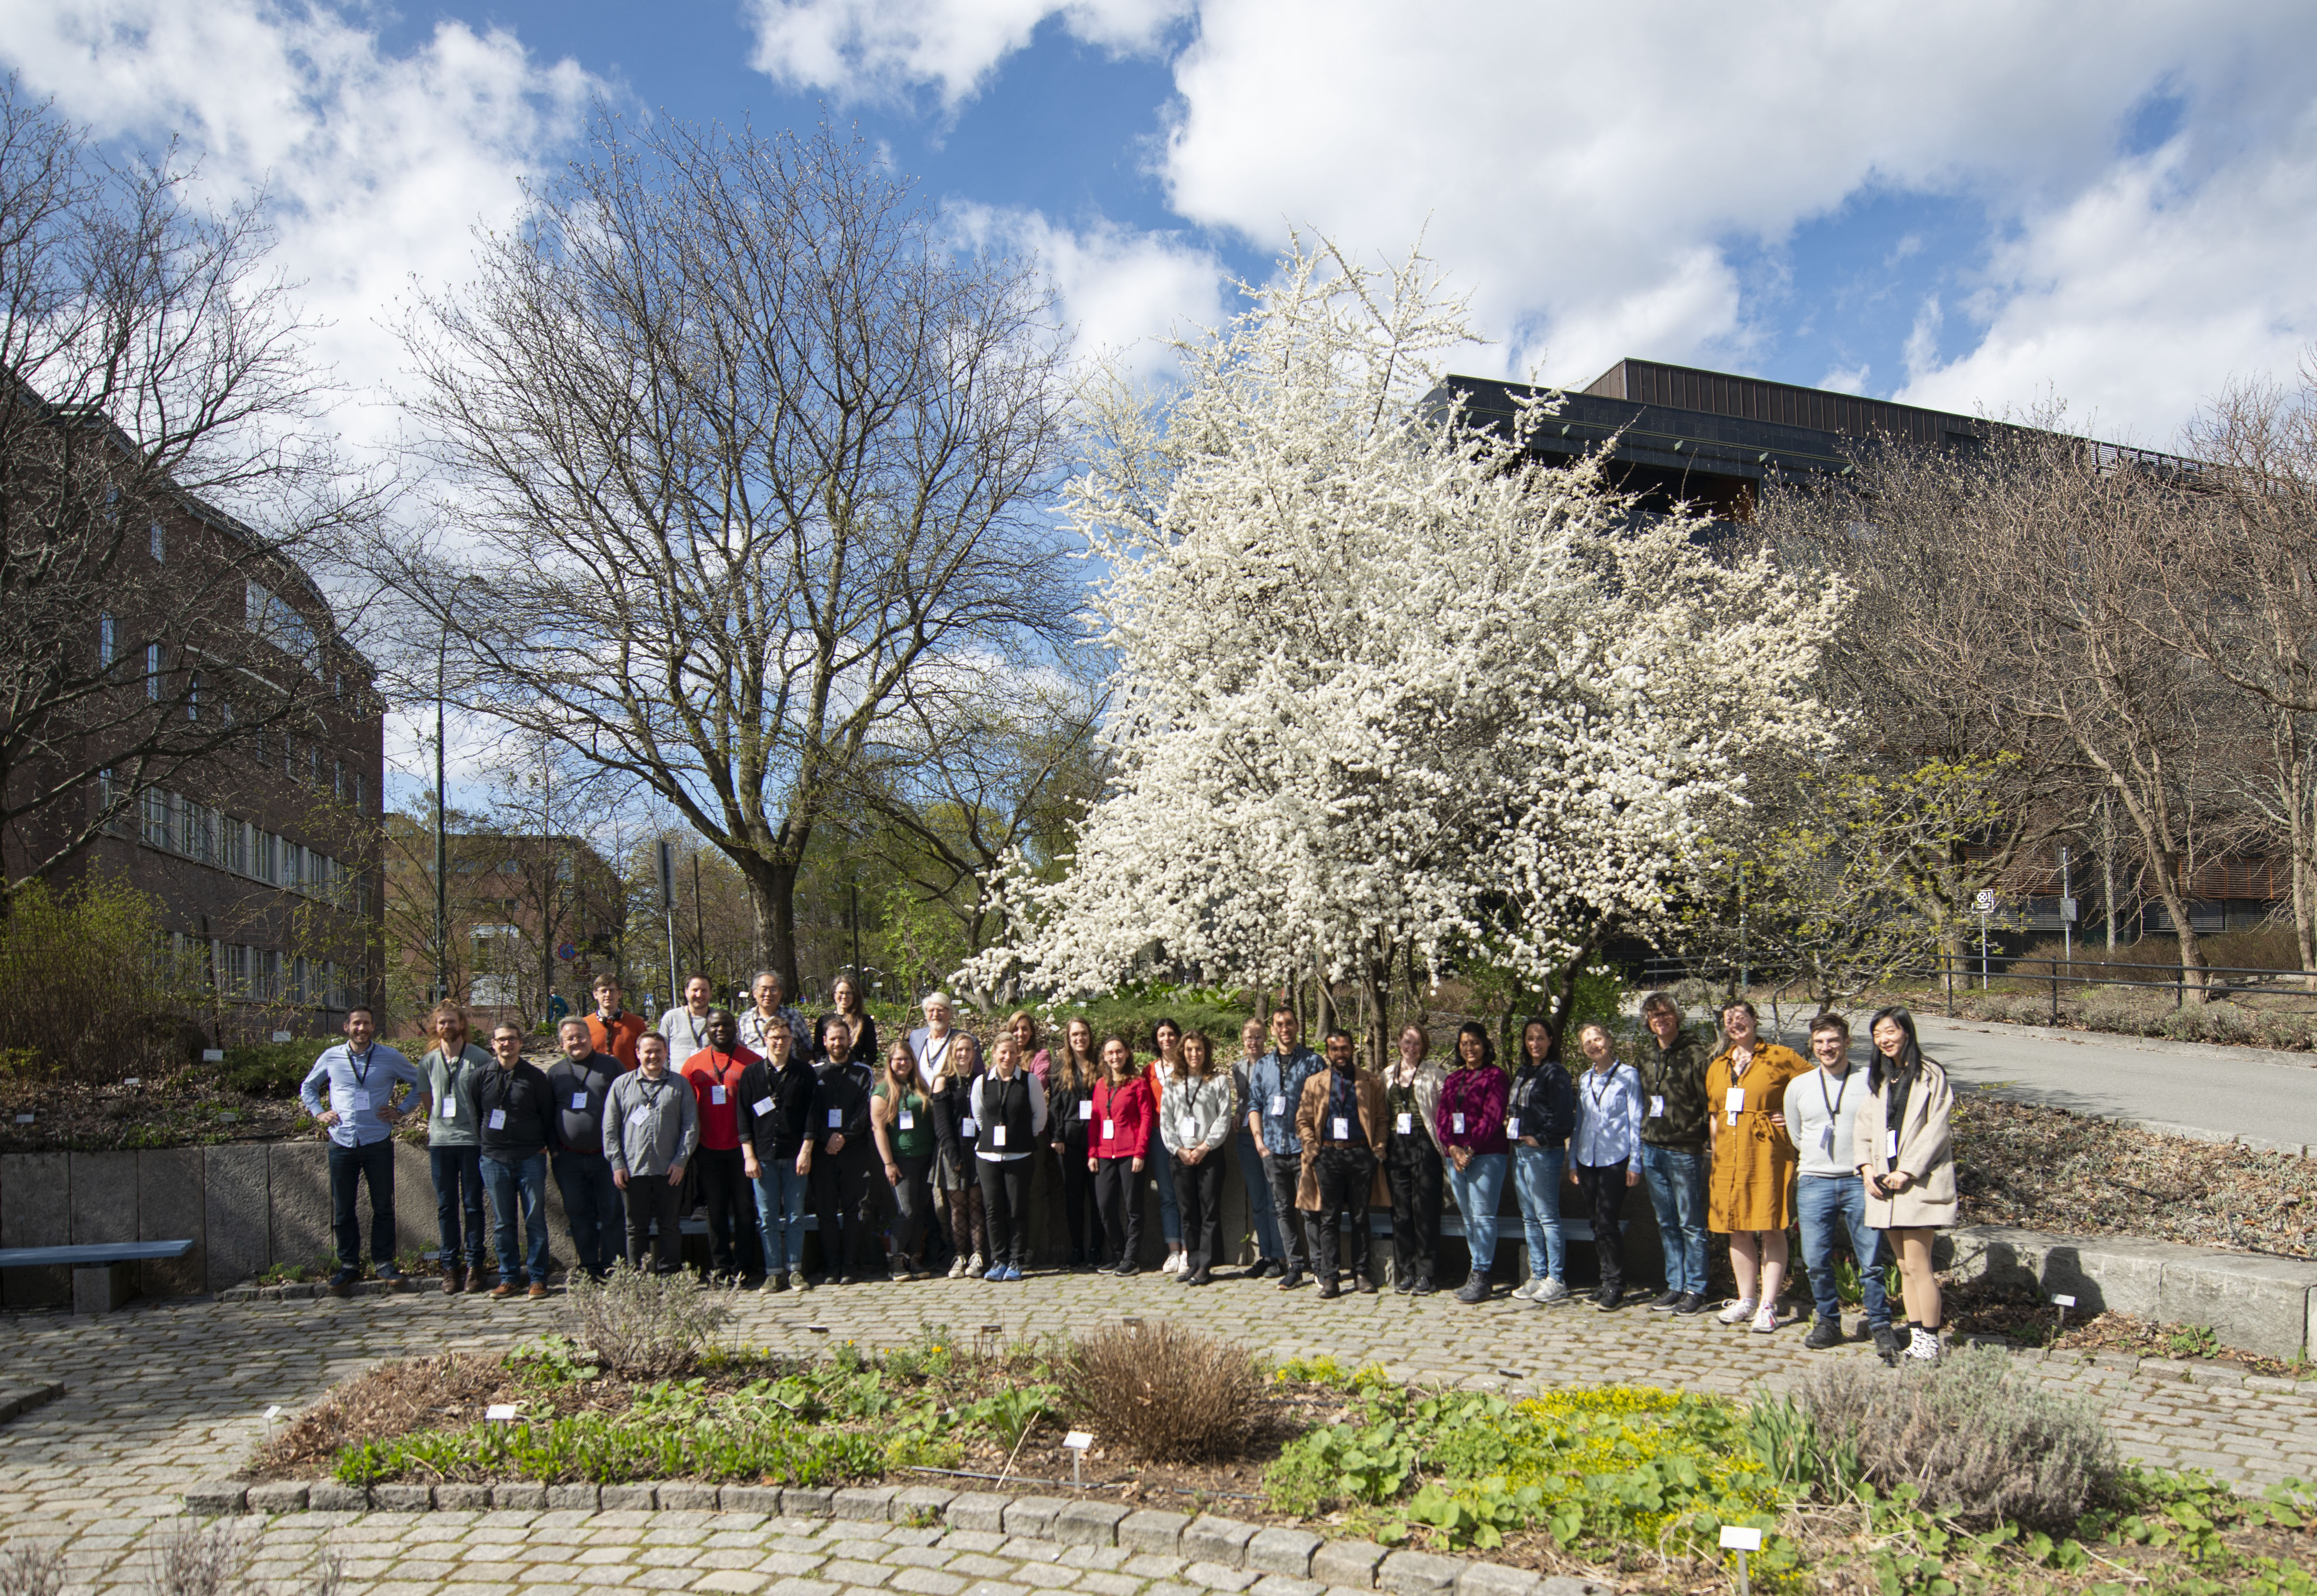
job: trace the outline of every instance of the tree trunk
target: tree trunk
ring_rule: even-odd
[[[1565,1047],[1567,1029],[1576,1003],[1578,982],[1585,964],[1598,945],[1598,934],[1588,940],[1564,966],[1553,994],[1552,1020],[1548,1058],[1560,1062],[1570,1056]]]
[[[794,936],[794,896],[800,864],[792,858],[765,859],[760,856],[734,856],[748,889],[754,923],[754,934],[759,967],[782,974],[788,993],[801,994]]]
[[[1388,955],[1363,962],[1362,1004],[1366,1019],[1368,1068],[1381,1079],[1394,1057],[1388,1023],[1389,1009],[1389,986],[1391,965]]]

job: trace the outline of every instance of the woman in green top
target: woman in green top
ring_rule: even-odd
[[[898,1217],[891,1240],[891,1278],[914,1280],[923,1273],[920,1256],[931,1215],[931,1196],[927,1175],[936,1145],[927,1101],[920,1086],[916,1062],[905,1040],[896,1040],[889,1049],[886,1072],[872,1089],[872,1128],[887,1181],[891,1188]]]

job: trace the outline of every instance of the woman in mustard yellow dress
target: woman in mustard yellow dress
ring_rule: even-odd
[[[1720,1018],[1726,1044],[1706,1067],[1706,1101],[1712,1163],[1708,1199],[1708,1228],[1728,1235],[1738,1297],[1717,1315],[1726,1324],[1751,1320],[1753,1331],[1767,1334],[1777,1328],[1776,1304],[1788,1263],[1787,1227],[1794,1222],[1797,1151],[1786,1133],[1784,1101],[1788,1083],[1814,1067],[1793,1049],[1759,1038],[1755,1008],[1742,998],[1724,1006]]]

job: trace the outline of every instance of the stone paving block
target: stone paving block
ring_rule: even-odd
[[[656,1488],[650,1482],[602,1485],[599,1490],[599,1511],[604,1513],[630,1511],[649,1512],[657,1507]]]
[[[490,1506],[491,1486],[482,1484],[446,1482],[434,1485],[432,1492],[434,1505],[437,1511],[488,1511]]]
[[[1322,1596],[1328,1588],[1318,1582],[1276,1574],[1266,1574],[1250,1588],[1255,1596]]]
[[[1026,1563],[1018,1566],[1015,1577],[1022,1583],[1041,1590],[1060,1590],[1075,1584],[1081,1576],[1083,1570],[1041,1563]]]
[[[981,1530],[961,1529],[947,1529],[940,1544],[942,1548],[953,1554],[966,1552],[989,1554],[997,1552],[1007,1544],[1008,1538],[1001,1530]]]
[[[1377,1586],[1398,1596],[1422,1596],[1453,1588],[1465,1567],[1462,1560],[1431,1554],[1402,1550],[1387,1555],[1377,1571]]]
[[[1221,1517],[1202,1515],[1184,1529],[1180,1553],[1187,1558],[1213,1562],[1230,1568],[1242,1565],[1246,1547],[1258,1529],[1257,1525]]]
[[[1330,1586],[1365,1590],[1374,1587],[1376,1572],[1385,1554],[1385,1548],[1374,1543],[1359,1540],[1328,1539],[1314,1554],[1310,1576]]]
[[[770,1518],[783,1512],[782,1492],[778,1487],[727,1485],[720,1487],[719,1499],[721,1511],[728,1512],[745,1512],[761,1514]]]
[[[890,1521],[891,1503],[898,1492],[898,1486],[849,1487],[836,1491],[832,1499],[832,1514],[836,1519],[854,1520]]]
[[[1209,1562],[1200,1561],[1190,1564],[1183,1572],[1183,1580],[1202,1590],[1225,1592],[1234,1596],[1254,1583],[1260,1577],[1255,1570],[1230,1567]]]
[[[953,1498],[944,1510],[944,1522],[953,1529],[996,1532],[1003,1532],[1003,1512],[1009,1500],[1006,1496],[986,1493],[963,1493]]]
[[[1092,1592],[1096,1596],[1133,1596],[1142,1589],[1144,1582],[1129,1575],[1115,1573],[1090,1572],[1082,1576],[1078,1588],[1083,1592]]]
[[[733,1593],[737,1596],[752,1596],[770,1583],[769,1577],[746,1570],[720,1570],[711,1574],[696,1582],[692,1588],[695,1590]]]
[[[1171,1555],[1178,1551],[1183,1532],[1192,1522],[1190,1515],[1149,1510],[1130,1512],[1117,1526],[1117,1544],[1122,1547]]]
[[[183,1493],[184,1511],[189,1514],[199,1517],[237,1514],[243,1511],[247,1488],[236,1481],[206,1483],[191,1486]]]
[[[897,1491],[891,1504],[891,1519],[896,1523],[929,1522],[937,1521],[956,1493],[940,1488],[925,1486],[908,1486]]]
[[[890,1582],[890,1589],[910,1592],[915,1596],[956,1596],[965,1589],[968,1582],[961,1577],[931,1568],[911,1567],[901,1571]]]
[[[347,1485],[335,1480],[318,1480],[309,1484],[306,1506],[312,1511],[335,1511],[359,1512],[366,1511],[371,1505],[366,1487]]]
[[[1485,1562],[1466,1563],[1455,1583],[1455,1596],[1532,1596],[1542,1577],[1534,1571]]]
[[[671,1511],[715,1511],[719,1506],[719,1487],[711,1485],[683,1482],[658,1483],[656,1489],[658,1507],[664,1513]]]
[[[547,1488],[541,1485],[520,1483],[493,1484],[491,1506],[494,1511],[516,1511],[534,1513],[544,1511],[547,1506]]]
[[[1247,1545],[1245,1565],[1260,1573],[1279,1574],[1300,1580],[1309,1577],[1313,1556],[1325,1538],[1308,1531],[1281,1527],[1272,1527],[1260,1529]]]
[[[783,1516],[792,1519],[828,1519],[832,1513],[833,1491],[825,1488],[787,1487],[783,1489],[781,1511]]]
[[[547,1487],[546,1504],[550,1511],[577,1511],[592,1514],[601,1510],[601,1486],[581,1483],[564,1485],[551,1485]]]
[[[387,1483],[370,1486],[370,1505],[377,1511],[391,1512],[415,1512],[430,1511],[433,1506],[433,1489],[427,1485]]]
[[[1069,1502],[1056,1515],[1051,1529],[1051,1538],[1061,1544],[1071,1546],[1112,1546],[1117,1544],[1119,1524],[1131,1511],[1123,1503],[1079,1501]]]
[[[1069,1503],[1064,1500],[1049,1496],[1030,1495],[1012,1499],[1001,1511],[1002,1526],[1007,1534],[1042,1538],[1049,1536],[1057,1517]]]

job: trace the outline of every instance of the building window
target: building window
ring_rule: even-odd
[[[149,530],[151,556],[157,563],[165,563],[166,540],[165,528],[158,520],[152,522]]]
[[[353,778],[353,804],[356,811],[364,811],[366,803],[366,778],[358,771]]]
[[[100,614],[98,622],[99,664],[101,671],[109,672],[118,662],[117,631],[115,619],[108,612]]]
[[[140,800],[142,841],[148,846],[166,850],[171,846],[171,795],[162,789],[148,789],[142,793]]]
[[[309,1003],[309,961],[305,956],[296,956],[293,966],[292,983],[290,997],[291,1002],[300,1004]]]
[[[163,648],[159,642],[148,643],[145,655],[146,661],[145,669],[147,691],[149,700],[157,701],[161,696],[161,680],[163,666]]]
[[[200,700],[201,689],[201,679],[198,671],[189,674],[186,709],[188,721],[198,722],[200,712]]]
[[[333,777],[334,797],[338,802],[344,802],[346,797],[345,781],[345,770],[342,761],[333,761]]]
[[[298,890],[301,888],[304,878],[304,851],[301,845],[284,841],[282,847],[281,878],[278,884],[286,889]]]

